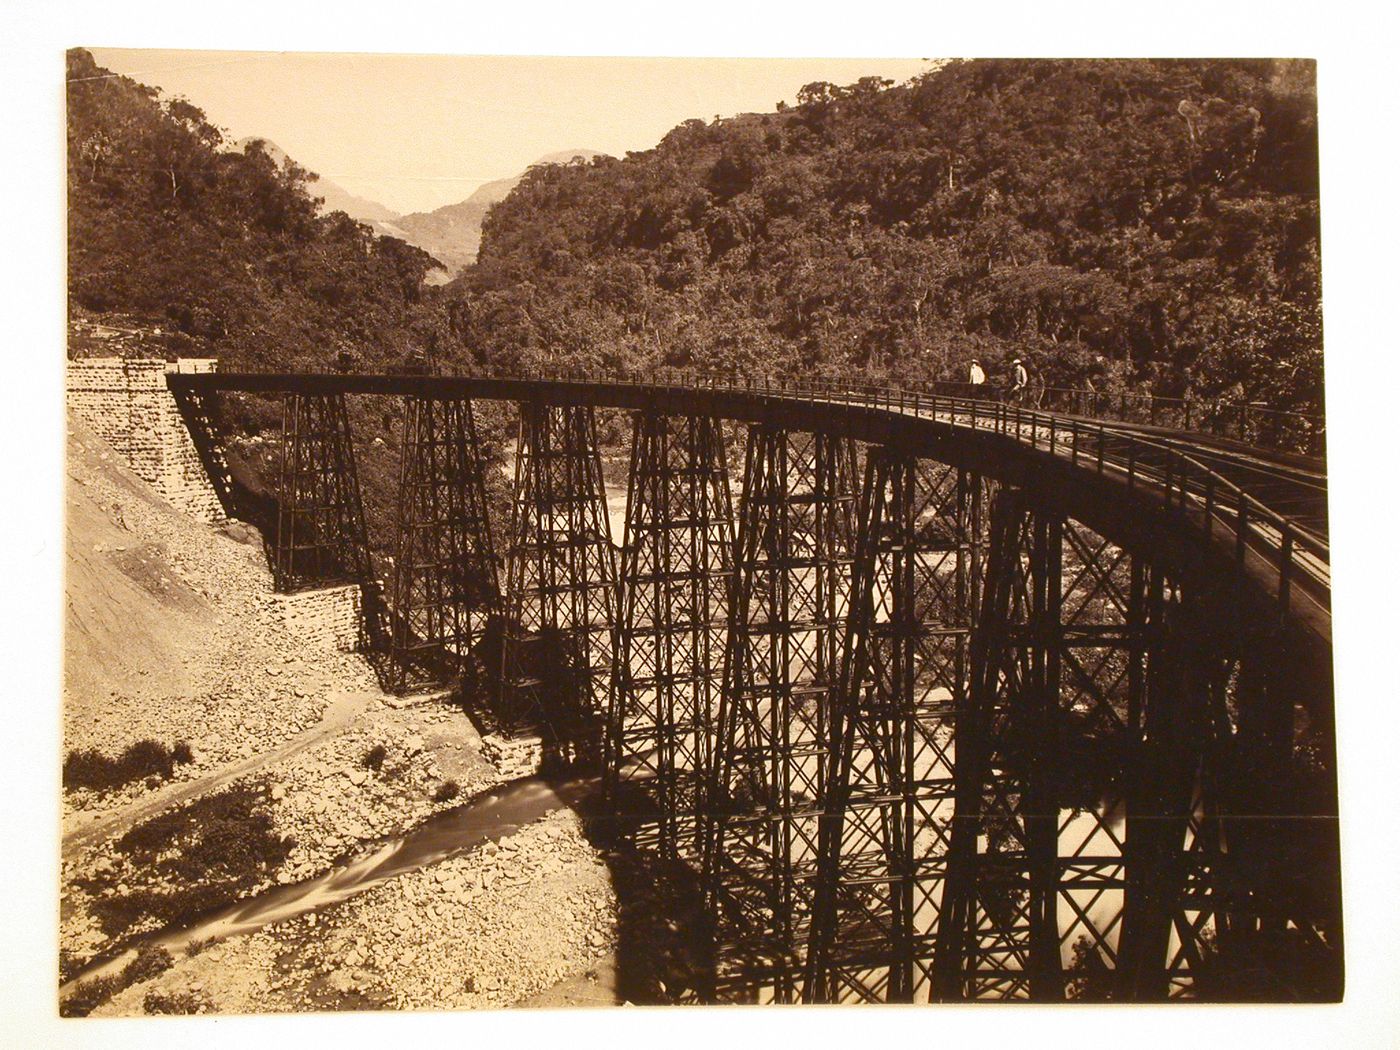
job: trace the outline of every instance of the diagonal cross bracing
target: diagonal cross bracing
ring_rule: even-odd
[[[964,471],[881,448],[870,451],[859,511],[853,581],[839,689],[833,711],[816,906],[804,999],[814,1002],[907,1001],[928,997],[953,810],[955,713],[966,697],[968,643],[975,600],[977,547],[983,499],[981,481]]]
[[[958,721],[957,814],[935,967],[938,998],[1087,998],[1109,994],[1120,959],[1125,915],[1134,911],[1128,805],[1144,742],[1149,658],[1163,581],[1136,560],[1050,508],[1033,507],[1019,490],[1006,489],[993,502],[991,541],[973,650],[972,687]]]
[[[509,531],[499,721],[508,734],[530,729],[543,733],[548,746],[568,758],[599,758],[607,704],[616,580],[593,410],[588,407],[526,402],[521,405],[514,492]]]
[[[365,524],[344,395],[313,395],[290,392],[283,397],[282,453],[278,478],[277,530],[274,551],[274,585],[283,593],[334,582],[356,582],[371,588],[373,584]]]
[[[836,682],[849,585],[852,513],[852,449],[847,441],[820,434],[802,434],[763,424],[750,430],[729,614],[729,633],[711,796],[713,826],[706,863],[707,892],[714,925],[715,999],[794,1002],[799,992],[816,871],[818,814],[823,787],[830,695]]]
[[[707,417],[673,417],[641,412],[635,416],[608,723],[605,786],[609,811],[638,844],[671,855],[697,857],[722,676],[733,537],[733,519],[723,439],[718,421]]]
[[[470,400],[417,397],[405,399],[394,565],[390,609],[391,684],[398,691],[440,683],[458,672],[473,672],[490,618],[499,613],[500,593],[483,482],[484,469]]]

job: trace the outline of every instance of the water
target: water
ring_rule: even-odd
[[[575,806],[598,789],[599,777],[589,776],[555,782],[537,776],[518,780],[431,818],[408,833],[343,866],[307,882],[273,888],[252,899],[236,903],[186,929],[157,933],[144,940],[140,946],[161,946],[177,956],[185,953],[191,943],[248,934],[265,927],[353,897],[400,875],[438,863],[454,855],[512,835],[522,827],[558,809]],[[60,996],[66,995],[78,981],[117,973],[137,952],[136,946],[118,957],[89,968],[60,988]]]

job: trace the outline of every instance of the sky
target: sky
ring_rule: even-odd
[[[792,104],[799,88],[816,80],[847,84],[871,74],[902,82],[930,67],[924,59],[767,59],[518,57],[154,50],[91,48],[98,64],[196,104],[234,140],[256,136],[275,142],[297,162],[355,194],[403,213],[427,210],[466,199],[482,182],[513,176],[546,154],[589,148],[617,156],[654,146],[665,133],[685,120],[772,110],[780,99]]]

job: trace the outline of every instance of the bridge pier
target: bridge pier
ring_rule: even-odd
[[[1045,1001],[1111,995],[1111,972],[1118,967],[1132,849],[1123,832],[1127,804],[1123,788],[1142,739],[1148,655],[1156,627],[1149,618],[1152,593],[1163,585],[1145,566],[1052,507],[1034,507],[1022,491],[1004,488],[993,500],[990,547],[973,647],[972,682],[965,709],[957,713],[955,817],[935,963],[936,998],[1028,998]]]
[[[1130,762],[1134,771],[1127,779],[1126,866],[1121,935],[1113,991],[1114,997],[1134,1001],[1164,1000],[1175,994],[1200,993],[1194,985],[1200,974],[1207,925],[1218,920],[1211,883],[1221,861],[1217,787],[1213,766],[1219,749],[1214,739],[1225,716],[1221,654],[1209,636],[1193,595],[1184,589],[1168,599],[1163,579],[1155,574],[1150,582],[1147,617],[1157,627],[1148,658],[1146,710]]]
[[[614,810],[636,819],[639,842],[688,863],[699,844],[716,959],[707,999],[795,1001],[1222,997],[1327,1001],[1341,996],[1341,924],[1330,644],[1326,543],[1247,498],[1231,480],[1152,438],[1096,429],[1052,417],[998,411],[999,429],[976,423],[976,404],[929,415],[898,401],[780,391],[479,377],[170,375],[173,392],[288,391],[274,563],[280,591],[352,578],[374,598],[343,393],[540,399],[523,405],[506,571],[498,714],[508,732],[538,727],[565,757],[606,757],[604,785]],[[484,513],[454,502],[481,467],[464,417],[415,418],[405,437],[395,621],[398,656],[412,667],[420,641],[438,657],[461,654],[489,581]],[[613,563],[591,404],[638,411],[621,579]],[[731,544],[715,422],[692,412],[751,423],[736,540]],[[857,521],[852,520],[852,439],[872,445]],[[213,427],[212,407],[188,398],[180,405],[190,427]],[[79,400],[112,396],[99,374]]]
[[[372,585],[367,536],[344,395],[310,395],[290,391],[283,398],[282,451],[278,477],[277,525],[273,564],[275,590],[285,592],[332,582],[350,582]]]
[[[714,925],[715,981],[710,997],[723,1001],[796,1001],[799,995],[817,870],[817,826],[824,789],[830,698],[837,679],[851,565],[853,449],[848,441],[825,434],[801,434],[767,424],[749,430],[711,804],[714,827],[706,861],[707,902]]]
[[[733,540],[733,517],[723,439],[718,420],[638,412],[634,424],[607,732],[604,787],[609,811],[635,843],[673,857],[700,857],[701,827],[721,685]]]
[[[929,995],[934,947],[953,814],[955,710],[966,701],[969,636],[976,599],[978,550],[983,516],[983,485],[974,474],[884,448],[870,450],[858,516],[853,581],[840,678],[830,726],[829,769],[822,812],[818,882],[804,1000],[824,1002],[910,1002]]]
[[[507,576],[500,699],[497,713],[502,729],[509,735],[536,728],[546,736],[546,746],[563,758],[597,760],[601,755],[611,661],[611,644],[617,575],[609,532],[593,410],[585,406],[560,406],[529,400],[521,404],[513,502],[506,558]]]
[[[500,593],[483,481],[484,468],[470,401],[464,398],[441,399],[417,395],[405,399],[393,577],[390,590],[389,674],[394,691],[440,684],[458,672],[466,672],[478,683],[482,682],[481,651],[491,619],[499,615]]]

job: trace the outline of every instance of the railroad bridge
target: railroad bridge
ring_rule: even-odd
[[[281,396],[284,430],[271,561],[279,590],[350,578],[365,584],[368,645],[397,689],[453,674],[479,679],[500,732],[539,735],[565,760],[602,766],[607,813],[632,847],[692,870],[708,919],[708,969],[692,993],[702,1000],[795,1002],[1220,998],[1335,999],[1341,995],[1341,931],[1325,473],[1319,461],[1274,454],[1221,438],[921,391],[688,376],[642,379],[207,372],[166,377],[224,500],[234,499],[219,459],[219,396],[232,391]],[[402,458],[392,578],[377,589],[371,574],[346,398],[370,394],[404,398]],[[508,534],[492,536],[473,402],[516,403],[519,423]],[[632,413],[625,540],[610,542],[595,417],[602,408]]]

